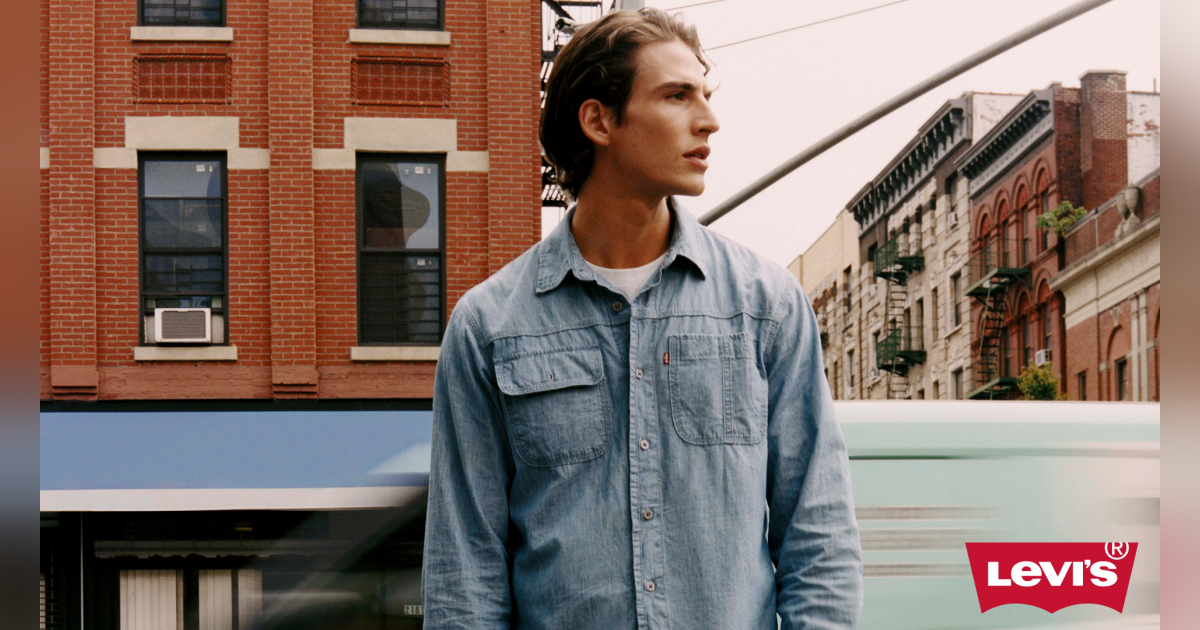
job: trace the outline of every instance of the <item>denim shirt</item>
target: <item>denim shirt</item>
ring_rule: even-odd
[[[550,236],[460,298],[448,324],[435,377],[433,440],[423,575],[426,629],[775,630],[779,614],[782,628],[853,628],[861,611],[862,561],[846,452],[823,371],[817,322],[806,296],[790,273],[700,226],[688,212],[672,203],[672,240],[662,265],[632,303],[585,264],[570,230],[573,209]]]

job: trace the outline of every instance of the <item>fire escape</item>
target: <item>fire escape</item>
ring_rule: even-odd
[[[912,325],[908,309],[907,280],[911,274],[921,271],[924,267],[924,259],[918,232],[910,239],[907,233],[901,232],[876,251],[874,260],[875,276],[886,280],[885,311],[885,325],[876,350],[876,365],[879,370],[888,372],[887,385],[887,399],[905,398],[908,394],[908,373],[912,367],[925,362],[926,354],[923,345],[923,335],[919,325]]]
[[[1028,285],[1027,277],[1030,273],[1027,251],[1028,243],[1027,239],[991,239],[970,258],[968,285],[964,294],[981,302],[983,312],[973,368],[975,386],[966,396],[971,399],[985,399],[1004,398],[1017,387],[1018,379],[1010,374],[1007,357],[1003,355],[1008,288],[1019,282]]]
[[[610,10],[613,4],[612,0],[606,3],[601,0],[542,0],[542,35],[541,67],[540,74],[542,107],[545,103],[545,90],[556,56],[573,34],[577,26],[600,18],[605,12],[605,4]],[[558,207],[562,213],[565,209],[568,203],[564,192],[553,181],[553,170],[543,154],[541,167],[542,179],[542,207]]]

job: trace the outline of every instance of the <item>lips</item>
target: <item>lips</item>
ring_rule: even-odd
[[[683,155],[684,158],[693,163],[703,167],[707,167],[707,163],[706,160],[711,151],[710,147],[706,146],[702,146],[688,152]]]

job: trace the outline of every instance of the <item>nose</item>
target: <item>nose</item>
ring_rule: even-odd
[[[716,132],[721,128],[717,117],[709,101],[705,99],[699,99],[700,107],[701,110],[695,121],[695,133],[702,135],[709,135]]]

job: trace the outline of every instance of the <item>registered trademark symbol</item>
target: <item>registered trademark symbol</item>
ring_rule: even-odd
[[[1105,544],[1105,551],[1109,558],[1113,560],[1121,560],[1128,554],[1129,548],[1128,543],[1120,542],[1110,542]]]

